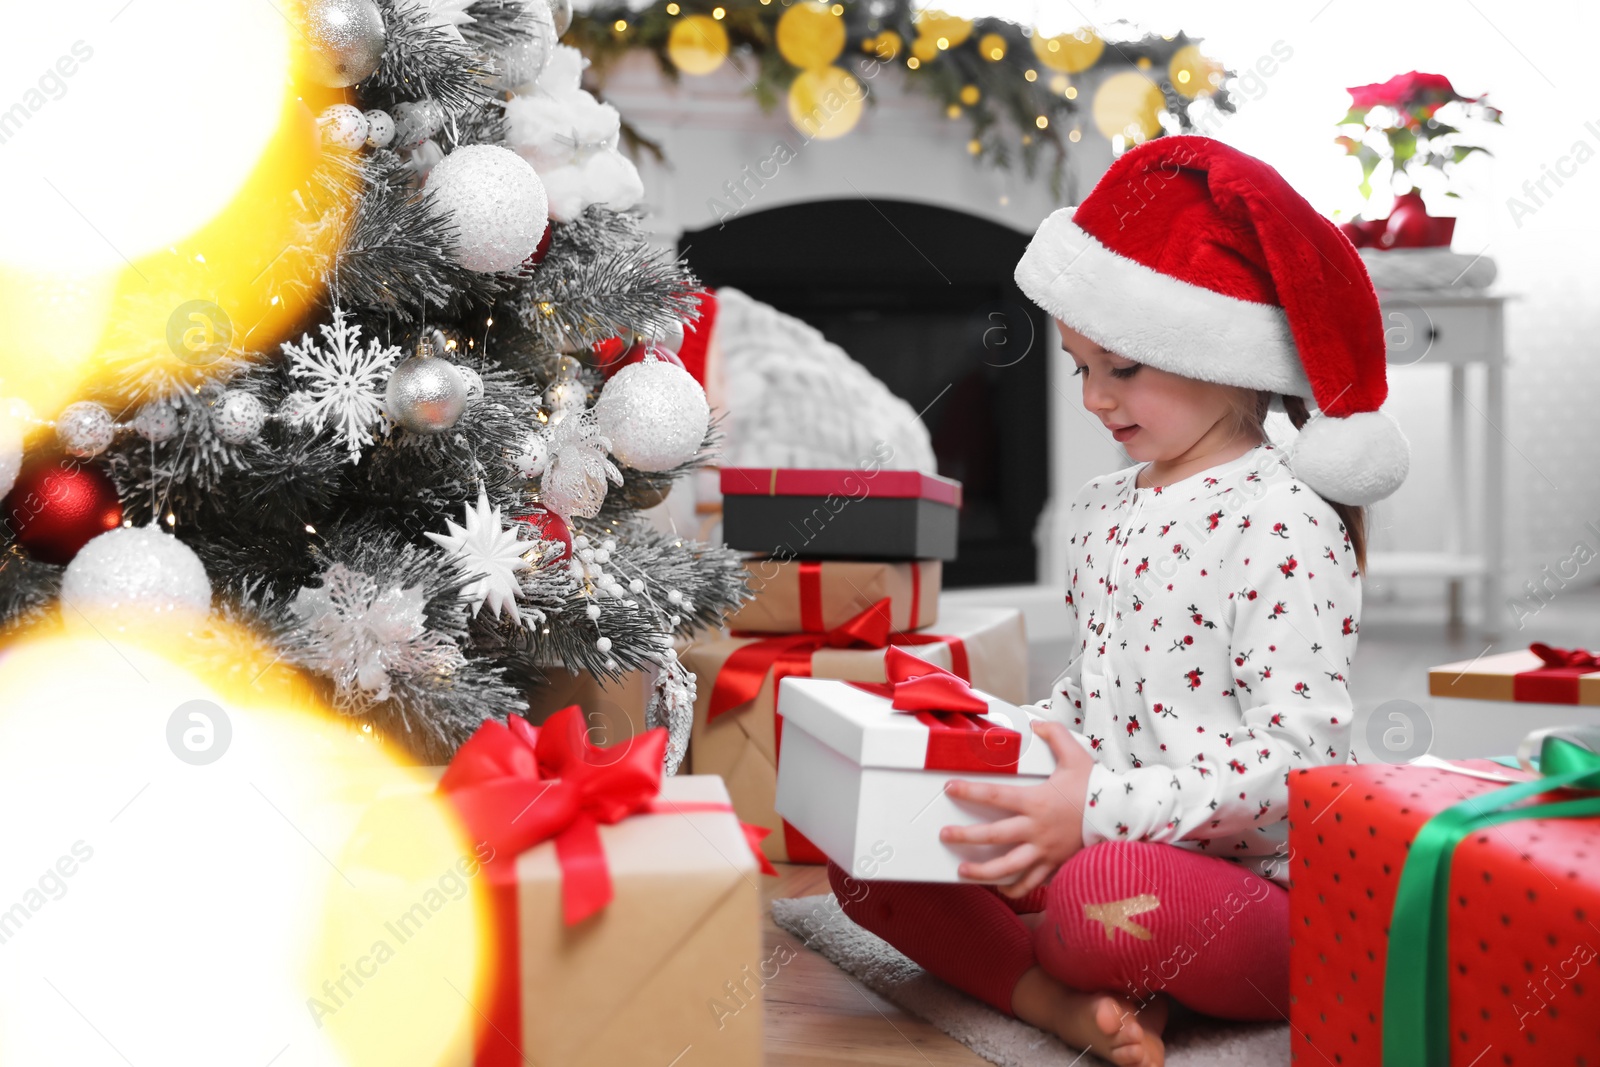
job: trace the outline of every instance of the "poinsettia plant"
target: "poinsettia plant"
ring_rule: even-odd
[[[1360,188],[1363,198],[1371,199],[1373,174],[1384,160],[1390,161],[1395,189],[1400,192],[1421,188],[1417,178],[1427,168],[1436,168],[1446,181],[1456,166],[1476,151],[1492,155],[1486,147],[1461,141],[1462,128],[1450,122],[1483,121],[1500,124],[1501,112],[1487,103],[1487,93],[1472,98],[1457,93],[1446,76],[1412,71],[1383,82],[1347,88],[1353,104],[1339,126],[1361,128],[1339,135],[1335,140],[1361,162],[1363,179]],[[1445,196],[1459,197],[1459,193],[1446,189]],[[1402,176],[1409,185],[1400,189]]]

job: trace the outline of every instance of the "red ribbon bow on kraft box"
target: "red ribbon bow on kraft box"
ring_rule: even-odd
[[[1580,705],[1600,705],[1600,658],[1583,648],[1565,649],[1534,641],[1527,649],[1432,668],[1429,673],[1429,695],[1474,700]]]
[[[491,918],[487,1002],[477,1008],[476,1067],[513,1067],[532,1054],[545,1064],[647,1063],[670,1044],[667,1060],[687,1043],[721,1040],[732,1063],[759,1061],[759,1020],[743,1023],[737,1040],[702,1025],[704,995],[759,951],[759,899],[750,872],[777,873],[759,849],[767,830],[736,821],[722,780],[709,776],[662,776],[667,730],[658,727],[608,749],[590,744],[581,709],[565,707],[537,728],[520,718],[486,723],[459,749],[437,785],[473,840],[493,847],[485,869]],[[634,976],[626,983],[596,981],[601,974]]]

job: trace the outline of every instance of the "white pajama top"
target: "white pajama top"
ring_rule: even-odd
[[[1235,860],[1286,886],[1288,773],[1293,769],[1354,762],[1350,742],[1353,712],[1347,681],[1357,640],[1361,585],[1352,542],[1334,509],[1291,473],[1282,449],[1265,442],[1238,458],[1163,487],[1135,488],[1139,465],[1093,479],[1080,490],[1069,510],[1068,603],[1073,619],[1070,663],[1053,686],[1049,715],[1068,724],[1097,761],[1088,785],[1083,831],[1085,846],[1108,840],[1156,840]]]

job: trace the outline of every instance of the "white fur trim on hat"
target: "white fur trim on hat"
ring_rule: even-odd
[[[1314,397],[1282,307],[1241,300],[1166,275],[1110,250],[1070,219],[1072,208],[1061,208],[1041,224],[1014,272],[1017,285],[1037,305],[1105,348],[1130,359],[1187,377],[1310,398]]]
[[[1366,506],[1391,495],[1403,482],[1408,472],[1410,455],[1409,443],[1393,416],[1381,411],[1363,412],[1339,418],[1317,415],[1302,427],[1290,448],[1289,465],[1296,477],[1326,499],[1344,504]]]

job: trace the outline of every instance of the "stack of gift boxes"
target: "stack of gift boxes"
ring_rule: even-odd
[[[955,556],[960,483],[916,472],[725,470],[723,476],[725,539],[746,552],[753,598],[720,632],[680,644],[680,658],[698,677],[698,697],[686,766],[664,777],[665,729],[643,730],[643,677],[614,682],[558,676],[526,718],[485,723],[443,770],[438,784],[481,857],[492,933],[474,1006],[473,1046],[449,1060],[481,1067],[537,1061],[551,1065],[673,1063],[692,1049],[695,1062],[761,1063],[761,905],[755,872],[777,873],[771,861],[823,863],[824,853],[776,814],[783,731],[779,695],[795,710],[786,807],[843,856],[865,848],[917,814],[927,815],[916,843],[897,835],[897,872],[921,879],[952,880],[961,856],[936,842],[938,825],[995,817],[992,811],[956,811],[940,791],[951,770],[1039,779],[1052,767],[1047,748],[1026,744],[1033,712],[1016,707],[1026,697],[1026,644],[1021,615],[1014,609],[939,610],[942,562]]]
[[[784,677],[834,679],[857,683],[884,683],[886,650],[902,648],[1005,701],[1020,703],[1026,698],[1026,643],[1021,614],[1014,609],[940,609],[942,562],[955,558],[960,483],[917,471],[728,468],[722,472],[724,540],[752,556],[746,562],[755,599],[728,620],[726,633],[694,644],[680,655],[699,680],[689,759],[694,773],[722,776],[741,820],[772,830],[762,842],[768,859],[798,863],[824,863],[823,851],[774,811],[784,734],[778,703]]]

